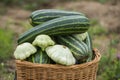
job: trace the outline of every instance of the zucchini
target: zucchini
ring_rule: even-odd
[[[34,40],[36,36],[40,34],[53,35],[59,35],[66,34],[79,33],[83,33],[87,31],[89,27],[89,22],[88,18],[84,17],[86,16],[81,16],[76,15],[72,16],[65,16],[51,20],[43,23],[44,24],[38,25],[37,26],[32,28],[21,35],[18,40],[18,44],[20,44],[26,42],[30,42]]]
[[[84,41],[85,44],[87,45],[88,49],[89,56],[88,58],[87,61],[91,61],[93,56],[93,53],[92,50],[94,49],[92,48],[92,41],[90,36],[88,32],[83,33],[83,35],[80,34],[72,35],[72,37],[74,37],[77,41],[79,41],[79,42]],[[83,39],[81,36],[86,37]],[[82,38],[83,40],[81,40]],[[78,36],[75,36],[78,35]],[[80,35],[80,36],[79,35]]]
[[[91,38],[89,33],[88,32],[85,40],[86,45],[87,44],[89,51],[89,56],[88,61],[91,61],[93,57],[93,53],[92,42]]]
[[[34,26],[38,25],[42,23],[50,20],[53,19],[64,16],[77,15],[85,16],[84,15],[84,14],[76,12],[66,11],[62,10],[50,9],[44,9],[42,10],[37,10],[31,13],[29,20],[30,24]]]
[[[45,64],[49,64],[53,62],[51,59],[52,58],[49,58],[45,51],[42,51],[41,48],[38,48],[36,53],[27,58],[26,60],[34,63]]]
[[[69,47],[69,48],[72,52],[74,56],[77,60],[82,60],[84,58],[88,57],[89,53],[88,55],[88,47],[87,46],[83,41],[79,41],[70,35],[66,35],[68,36],[55,36],[55,39],[57,43],[64,45],[68,47]]]

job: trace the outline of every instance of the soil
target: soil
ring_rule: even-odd
[[[66,10],[70,10],[79,11],[85,14],[91,19],[95,19],[99,21],[101,25],[107,28],[108,28],[109,31],[114,32],[120,33],[120,15],[119,17],[120,11],[120,1],[119,1],[113,5],[113,3],[106,4],[102,4],[98,2],[86,1],[80,1],[76,2],[69,2],[61,4],[62,3],[58,4],[57,4],[51,8],[62,8]],[[23,32],[23,28],[19,26],[20,21],[21,22],[28,21],[28,18],[31,12],[30,11],[22,10],[24,9],[13,8],[15,9],[8,8],[7,11],[7,13],[3,16],[0,18],[1,23],[0,21],[0,24],[3,28],[5,25],[4,23],[7,21],[11,21],[11,22],[13,21],[15,25],[10,26],[10,28],[14,29],[18,28],[18,33]]]
[[[84,13],[91,19],[95,19],[99,21],[101,25],[107,28],[109,28],[107,29],[111,32],[115,32],[120,33],[120,21],[119,23],[120,19],[120,15],[119,17],[120,13],[120,0],[116,3],[114,2],[113,4],[112,2],[107,4],[103,4],[96,2],[88,1],[84,1],[72,2],[61,4],[58,6],[57,7],[57,8],[62,7],[63,7],[68,10],[80,11],[80,12]]]
[[[12,30],[16,33],[18,34],[22,33],[25,29],[26,28],[22,27],[21,23],[26,22],[24,23],[28,22],[28,16],[30,15],[30,11],[28,11],[21,9],[16,8],[18,9],[15,8],[15,9],[8,8],[6,14],[1,16],[0,17],[0,27],[4,28],[8,28]]]

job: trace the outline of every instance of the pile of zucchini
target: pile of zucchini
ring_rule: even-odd
[[[29,23],[34,27],[32,28],[20,35],[20,36],[18,39],[18,45],[14,53],[15,58],[17,59],[30,61],[34,63],[47,64],[57,64],[68,65],[79,64],[85,62],[91,61],[93,56],[92,49],[92,44],[90,36],[88,32],[87,31],[89,28],[90,23],[88,18],[82,13],[77,12],[60,10],[52,9],[42,9],[44,10],[39,10],[32,12],[29,18]]]

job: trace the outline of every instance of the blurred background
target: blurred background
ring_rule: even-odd
[[[15,68],[15,64],[13,54],[14,51],[16,46],[17,46],[17,40],[19,35],[30,28],[31,28],[31,26],[28,21],[28,18],[32,11],[34,11],[40,9],[58,9],[75,11],[84,13],[90,19],[91,23],[91,27],[89,30],[89,32],[91,35],[93,43],[93,47],[99,49],[102,55],[101,62],[100,60],[97,76],[97,80],[120,80],[120,0],[0,0],[0,80],[13,80]]]

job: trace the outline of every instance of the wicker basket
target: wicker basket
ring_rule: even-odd
[[[17,76],[17,80],[96,80],[96,76],[98,65],[98,63],[100,59],[100,54],[97,49],[94,49],[95,57],[91,62],[89,62],[81,64],[69,66],[64,66],[56,64],[52,65],[54,64],[38,64],[25,61],[16,60],[16,64]]]

